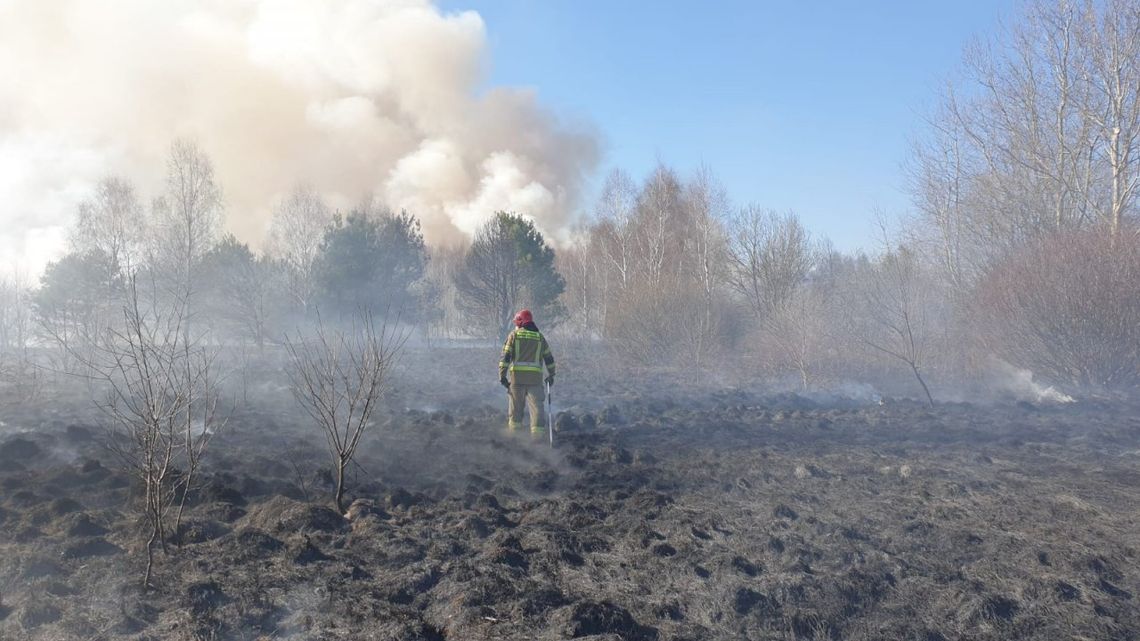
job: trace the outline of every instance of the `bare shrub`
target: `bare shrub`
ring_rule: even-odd
[[[190,488],[196,479],[207,444],[222,424],[217,415],[219,396],[215,365],[216,351],[204,347],[200,341],[187,339],[184,298],[168,308],[141,302],[137,282],[133,277],[129,284],[122,328],[109,328],[88,362],[90,371],[106,384],[106,399],[96,405],[111,419],[112,436],[110,447],[142,486],[147,562],[143,585],[150,585],[156,544],[165,553],[168,534],[179,536],[182,515]]]
[[[701,359],[700,341],[705,314],[703,297],[696,290],[680,287],[665,289],[633,286],[628,289],[625,296],[610,312],[607,333],[611,350],[628,363],[642,365],[694,364],[692,358]]]
[[[378,326],[371,313],[364,311],[359,314],[346,329],[329,328],[319,316],[314,334],[307,338],[285,338],[286,348],[291,358],[290,381],[295,398],[323,432],[333,459],[336,482],[334,503],[340,514],[346,512],[343,502],[345,473],[363,436],[371,425],[371,418],[382,395],[386,392],[397,364],[399,354],[407,340],[409,334],[397,330],[398,318],[390,324],[386,320]]]
[[[1009,362],[1038,374],[1057,384],[1098,389],[1135,389],[1140,382],[1140,296],[1135,295],[1140,278],[1140,237],[1132,232],[1113,237],[1095,231],[1058,233],[1018,252],[992,270],[981,283],[977,300],[985,334],[994,352]]]

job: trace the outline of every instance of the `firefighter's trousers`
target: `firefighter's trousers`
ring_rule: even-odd
[[[524,402],[529,410],[531,420],[530,424],[532,436],[541,436],[546,434],[545,415],[543,404],[545,400],[545,391],[542,383],[531,385],[512,382],[509,389],[509,416],[508,429],[513,433],[521,428],[523,421]]]

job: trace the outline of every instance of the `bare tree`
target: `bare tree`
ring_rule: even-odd
[[[18,276],[0,277],[0,383],[11,385],[17,390],[18,399],[31,400],[37,395],[41,374],[33,361],[31,352],[33,315],[30,291],[20,280]]]
[[[1121,231],[1126,214],[1133,213],[1137,188],[1140,184],[1140,11],[1135,2],[1123,0],[1107,0],[1099,11],[1095,3],[1087,2],[1083,9],[1083,26],[1081,42],[1086,63],[1084,77],[1089,85],[1090,104],[1083,115],[1094,125],[1096,134],[1103,143],[1097,147],[1097,157],[1106,166],[1108,182],[1108,203],[1101,213],[1114,237]]]
[[[566,298],[572,312],[581,318],[591,317],[595,319],[598,334],[604,337],[613,325],[611,313],[614,304],[620,306],[625,292],[635,278],[638,262],[636,242],[637,226],[635,222],[637,211],[638,190],[632,179],[623,170],[615,169],[607,176],[595,208],[595,220],[561,263],[567,266],[565,273],[569,280]],[[592,289],[594,296],[587,294]]]
[[[78,253],[101,252],[126,273],[139,261],[144,236],[145,219],[142,208],[136,196],[133,185],[124,178],[112,176],[103,179],[97,184],[94,196],[80,203],[76,222],[71,234],[71,246]]]
[[[638,279],[625,289],[618,303],[611,308],[609,315],[608,339],[610,348],[621,357],[614,362],[647,366],[667,365],[686,360],[692,346],[685,343],[693,327],[698,324],[694,319],[702,318],[701,299],[696,289],[671,286],[667,288],[646,286],[643,280]]]
[[[455,338],[463,333],[464,325],[459,292],[455,283],[456,275],[463,265],[465,252],[460,246],[450,247],[443,246],[431,248],[424,279],[424,286],[434,303],[434,313],[430,322],[430,335],[446,338]]]
[[[940,240],[938,249],[954,283],[967,284],[1009,253],[1048,234],[1099,224],[1114,237],[1128,218],[1136,216],[1136,191],[1140,183],[1140,12],[1133,1],[1080,2],[1037,0],[1027,3],[1021,18],[994,40],[976,44],[967,51],[964,89],[949,85],[926,139],[915,146],[911,183],[918,208]]]
[[[680,269],[680,262],[685,250],[685,234],[679,233],[686,221],[683,187],[674,170],[663,164],[659,164],[650,175],[643,186],[638,198],[635,218],[632,222],[635,254],[635,275],[648,287],[659,287]]]
[[[597,208],[598,221],[578,242],[562,265],[569,277],[571,289],[566,297],[582,318],[593,318],[612,347],[632,362],[662,364],[683,359],[691,365],[717,358],[724,346],[734,340],[735,334],[726,330],[729,302],[725,285],[725,238],[724,221],[728,207],[728,194],[709,169],[703,168],[683,184],[673,170],[661,163],[650,174],[636,194],[632,182],[618,171],[610,175]]]
[[[700,366],[717,355],[724,333],[720,331],[724,298],[722,294],[726,277],[725,263],[727,244],[724,222],[728,215],[730,206],[727,190],[708,167],[701,167],[684,186],[684,223],[675,233],[683,237],[685,250],[676,258],[681,263],[679,275],[684,287],[697,291],[698,313],[690,319],[685,335],[688,348],[686,352],[690,362]]]
[[[603,336],[615,327],[611,311],[628,305],[627,294],[638,295],[627,291],[650,271],[645,249],[653,244],[648,237],[648,224],[652,219],[636,184],[625,171],[616,168],[607,175],[594,209],[594,222],[577,235],[574,244],[559,256],[560,270],[568,280],[568,288],[564,296],[574,322],[585,332]],[[673,181],[672,187],[678,187],[672,172],[660,165],[654,175],[661,177],[669,176]],[[673,196],[679,196],[679,191],[673,189]],[[616,316],[625,316],[619,309]]]
[[[822,287],[809,287],[798,288],[786,302],[767,318],[760,328],[762,351],[765,358],[774,368],[776,373],[792,372],[797,376],[801,390],[807,391],[818,385],[827,378],[828,372],[834,365],[833,345],[835,341],[835,317],[842,312],[832,303],[833,294]]]
[[[291,359],[289,374],[293,393],[296,399],[323,432],[333,459],[336,484],[334,503],[340,513],[344,513],[345,470],[352,461],[360,441],[371,425],[371,419],[379,401],[389,386],[400,354],[409,334],[397,331],[398,318],[391,324],[386,320],[378,326],[370,312],[364,310],[347,330],[331,329],[318,317],[314,335],[306,339],[286,337],[286,347]]]
[[[609,294],[609,280],[612,270],[599,256],[599,237],[586,230],[579,231],[575,243],[559,251],[556,258],[557,271],[566,279],[566,289],[563,293],[562,299],[569,315],[569,324],[581,338],[596,338],[600,328],[604,328],[606,321],[606,301]]]
[[[267,245],[267,253],[287,266],[290,280],[289,289],[296,302],[306,309],[312,304],[314,296],[313,268],[319,254],[326,229],[333,223],[333,212],[312,187],[302,185],[295,188],[293,192],[276,207],[271,221]]]
[[[634,234],[636,229],[632,222],[636,212],[637,196],[637,188],[627,174],[619,169],[615,169],[607,177],[595,211],[598,221],[594,234],[597,239],[597,245],[600,255],[616,274],[615,282],[619,288],[628,285],[633,273],[635,259]]]
[[[970,179],[964,156],[965,134],[952,118],[933,118],[928,122],[931,132],[927,139],[914,143],[907,169],[909,187],[918,215],[911,231],[911,239],[932,261],[954,291],[963,293],[974,282],[983,266],[972,242],[978,240],[971,235],[967,198]]]
[[[932,282],[924,276],[918,254],[905,247],[886,251],[867,271],[861,294],[863,315],[855,321],[863,324],[855,333],[866,346],[881,354],[905,364],[920,386],[929,404],[933,406],[933,398],[922,372],[934,347],[937,324],[933,309],[938,297]]]
[[[965,102],[950,92],[947,113],[966,136],[970,146],[962,155],[971,161],[979,198],[972,202],[975,218],[971,231],[1004,243],[1017,243],[1043,232],[1084,224],[1088,212],[1083,203],[1091,194],[1091,178],[1085,170],[1096,142],[1082,111],[1088,97],[1085,87],[1078,81],[1082,37],[1076,9],[1069,2],[1030,2],[1021,20],[1004,33],[1004,42],[977,44],[966,53],[967,72],[979,90],[978,97]]]
[[[818,253],[808,233],[793,214],[780,215],[752,204],[742,208],[730,222],[727,251],[729,264],[728,278],[731,285],[748,303],[761,321],[783,305],[804,281],[817,261]]]
[[[185,339],[186,307],[180,298],[170,307],[142,299],[137,281],[131,277],[122,329],[110,328],[88,365],[105,384],[106,399],[96,404],[111,419],[111,448],[142,486],[147,560],[143,584],[150,586],[156,547],[167,552],[166,540],[172,535],[180,544],[182,515],[188,496],[199,471],[205,448],[222,423],[217,414],[219,395],[215,364],[216,352],[203,347],[199,341]],[[153,301],[158,300],[153,282],[149,289]]]
[[[220,234],[222,219],[222,191],[216,180],[212,161],[196,143],[182,139],[173,142],[167,164],[167,187],[165,196],[157,200],[154,205],[155,230],[150,249],[150,264],[167,278],[175,297],[187,308],[183,324],[189,340],[190,325],[195,309],[195,291],[198,284],[201,259],[216,243]]]

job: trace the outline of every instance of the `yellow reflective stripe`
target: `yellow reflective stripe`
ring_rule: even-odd
[[[540,332],[517,328],[514,332],[504,349],[504,351],[516,357],[520,352],[520,348],[517,344],[517,340],[531,340],[539,343],[535,351],[538,358],[542,358],[542,353],[545,342]],[[522,361],[513,360],[509,362],[504,360],[503,364],[508,366],[511,372],[542,372],[542,360]]]

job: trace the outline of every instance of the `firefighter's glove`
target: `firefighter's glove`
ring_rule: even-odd
[[[510,384],[509,380],[505,377],[501,377],[499,383],[505,388],[509,389],[510,385]]]
[[[549,387],[553,387],[554,383],[554,376],[550,374],[545,380],[546,383]]]

